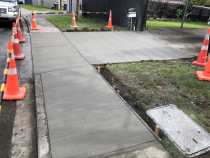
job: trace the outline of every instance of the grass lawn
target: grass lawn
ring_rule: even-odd
[[[148,61],[135,63],[125,64],[116,64],[107,66],[107,69],[117,78],[114,80],[119,80],[131,93],[136,99],[131,101],[126,101],[130,104],[145,109],[145,111],[163,105],[174,104],[192,118],[196,122],[206,130],[210,133],[210,82],[204,81],[199,81],[196,75],[196,71],[202,71],[205,69],[203,67],[195,66],[191,65],[191,61],[181,60],[177,61]],[[173,157],[181,157],[179,153],[171,142],[164,136],[162,139],[162,144],[169,152]]]
[[[105,26],[109,23],[107,21],[107,23],[103,21],[96,19],[87,18],[82,16],[81,16],[79,20],[79,21],[76,22],[78,27],[78,30],[83,30],[84,28],[88,28],[88,30],[92,30],[93,29],[97,30],[101,30],[101,28],[105,29],[107,30]],[[74,28],[71,28],[72,21],[72,17],[70,16],[63,16],[61,17],[47,17],[46,19],[56,26],[57,27],[62,31],[65,31],[74,30]],[[114,30],[122,30],[122,28],[115,26],[114,25]]]
[[[21,7],[26,9],[31,10],[33,9],[39,11],[57,11],[50,8],[43,7],[43,8],[39,6],[34,5],[20,4]]]
[[[146,25],[147,29],[151,29],[164,28],[180,28],[181,26],[181,22],[177,22],[165,21],[153,21],[147,20],[147,24]],[[210,28],[210,26],[207,25],[207,22],[185,22],[183,26],[183,28],[194,28],[205,29]]]

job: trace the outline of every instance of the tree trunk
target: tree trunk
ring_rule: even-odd
[[[146,26],[147,8],[148,2],[148,0],[144,0],[144,2],[140,1],[142,0],[137,0],[136,5],[137,15],[136,30],[137,31],[143,31]]]
[[[41,6],[43,9],[43,0],[41,0]]]
[[[76,16],[76,21],[79,21],[79,17],[80,7],[80,0],[77,0],[76,13],[77,11]]]

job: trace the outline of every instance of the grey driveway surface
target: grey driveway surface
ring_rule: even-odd
[[[82,55],[87,60],[92,64],[99,64],[114,63],[129,62],[147,60],[163,60],[183,58],[188,58],[193,56],[188,54],[181,51],[160,43],[149,37],[145,35],[126,31],[124,32],[72,32],[63,33]]]

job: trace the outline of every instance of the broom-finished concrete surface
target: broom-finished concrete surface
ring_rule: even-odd
[[[192,56],[181,51],[165,45],[160,43],[149,37],[145,35],[133,32],[125,31],[123,32],[70,32],[64,33],[65,35],[76,48],[85,58],[87,60],[92,64],[99,64],[114,63],[129,62],[147,60],[166,60],[171,59],[188,58]]]
[[[97,72],[79,53],[65,37],[63,34],[58,31],[52,32],[44,32],[39,31],[31,33],[33,59],[34,65],[34,73],[39,74],[42,82],[43,88],[44,101],[46,109],[52,157],[59,158],[65,158],[69,157],[74,158],[104,157],[119,156],[123,154],[132,152],[131,156],[141,156],[154,157],[154,155],[161,158],[169,157],[168,153],[165,150],[160,144],[145,124],[142,119],[137,116],[121,99],[101,76]],[[44,157],[44,155],[39,154],[39,156]],[[42,123],[41,120],[38,124]]]

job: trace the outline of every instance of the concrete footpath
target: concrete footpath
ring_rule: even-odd
[[[37,20],[38,26],[47,27],[31,33],[32,49],[36,87],[37,105],[38,110],[37,114],[38,118],[37,126],[38,130],[38,143],[39,157],[70,158],[108,157],[148,157],[165,158],[169,156],[163,147],[162,147],[153,133],[140,117],[127,105],[95,69],[87,62],[67,39],[64,35],[45,20]],[[48,26],[52,29],[47,30]],[[45,110],[47,118],[45,118]]]

